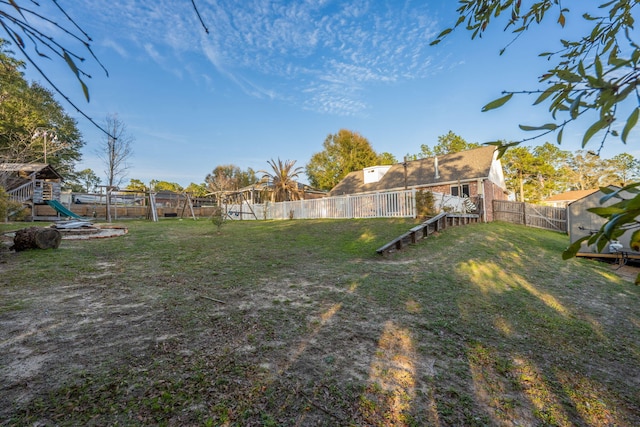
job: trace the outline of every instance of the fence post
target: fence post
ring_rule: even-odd
[[[527,223],[526,206],[526,202],[521,202],[522,210],[523,223],[526,227]]]
[[[417,218],[417,208],[416,197],[417,191],[414,187],[411,191],[411,198],[410,202],[411,204],[411,208],[412,218]]]

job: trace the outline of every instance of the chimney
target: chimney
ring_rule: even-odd
[[[434,168],[435,172],[434,179],[439,179],[440,177],[439,173],[438,160],[437,156],[435,156],[434,159]]]

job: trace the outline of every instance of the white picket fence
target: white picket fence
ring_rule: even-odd
[[[416,217],[415,190],[403,190],[403,191],[368,193],[330,197],[318,199],[258,204],[225,205],[228,218],[235,220],[268,219],[311,219],[330,218],[334,219],[345,218]],[[437,211],[443,211],[446,206],[451,212],[464,212],[465,207],[463,198],[433,192]]]

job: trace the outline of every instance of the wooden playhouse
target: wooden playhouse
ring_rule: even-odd
[[[4,186],[8,193],[10,200],[20,203],[26,208],[30,210],[30,219],[35,220],[48,220],[57,218],[57,213],[45,203],[52,200],[59,201],[61,196],[62,183],[63,179],[61,175],[50,165],[42,163],[2,163],[0,166],[0,184]],[[37,209],[42,206],[45,209]]]

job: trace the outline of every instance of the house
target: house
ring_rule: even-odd
[[[507,200],[507,194],[503,171],[496,148],[491,145],[465,151],[384,166],[374,166],[350,173],[329,192],[329,196],[334,196],[372,192],[395,191],[407,189],[425,190],[452,196],[467,196],[475,202],[481,202],[484,220],[491,221],[493,217],[491,207],[493,200]]]
[[[592,189],[588,190],[574,190],[554,195],[542,201],[541,204],[548,206],[555,207],[567,207],[570,203],[583,198],[597,191],[597,189]]]
[[[606,194],[600,190],[597,190],[580,199],[570,203],[567,208],[567,214],[568,228],[570,243],[572,244],[581,238],[596,233],[607,220],[587,210],[590,208],[609,206],[621,200],[613,198],[608,200],[603,204],[599,203]],[[640,259],[640,252],[631,250],[630,245],[630,239],[636,228],[627,231],[617,239],[622,248],[606,245],[600,254],[595,245],[588,245],[586,241],[582,243],[582,248],[578,251],[577,256],[610,258],[624,256],[629,258]],[[621,194],[625,199],[633,198],[635,194],[623,192]],[[607,187],[612,190],[618,190],[620,187],[612,186]]]

